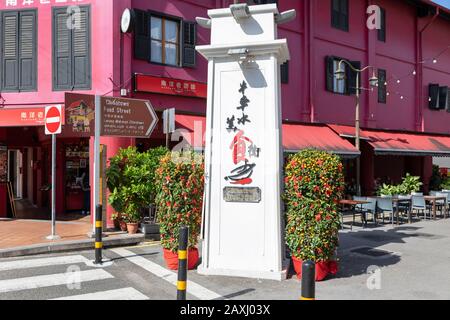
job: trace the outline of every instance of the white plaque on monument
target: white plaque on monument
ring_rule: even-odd
[[[207,13],[212,20],[202,19],[205,26],[212,26],[211,45],[196,48],[209,61],[208,76],[208,94],[205,167],[204,238],[202,256],[202,264],[199,268],[200,274],[237,276],[280,280],[285,279],[287,266],[284,251],[283,222],[281,208],[281,185],[282,163],[281,128],[280,65],[290,58],[286,39],[278,40],[276,19],[280,17],[275,4],[252,6],[241,4],[230,8],[211,10]]]

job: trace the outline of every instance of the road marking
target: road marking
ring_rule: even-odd
[[[109,250],[113,252],[146,270],[160,278],[172,284],[176,289],[177,283],[177,276],[175,273],[168,270],[155,263],[148,260],[143,257],[136,254],[130,251],[125,249],[118,248]],[[187,292],[192,295],[202,300],[224,299],[222,296],[192,281],[188,281],[187,286]],[[175,289],[174,292],[175,295]]]
[[[0,262],[0,271],[4,271],[22,269],[26,269],[33,268],[50,266],[59,265],[73,264],[86,263],[84,264],[90,263],[88,259],[80,255],[75,255],[71,256],[65,256],[45,258],[35,259],[20,260],[4,262]]]
[[[111,274],[101,269],[95,270],[81,271],[78,273],[64,273],[47,275],[30,277],[4,280],[0,280],[0,293],[42,288],[69,284],[73,285],[75,280],[78,283],[114,278]]]
[[[105,300],[103,301],[110,300],[149,300],[149,298],[141,293],[135,289],[130,287],[131,288],[126,288],[99,292],[80,295],[63,297],[54,299],[51,300]]]

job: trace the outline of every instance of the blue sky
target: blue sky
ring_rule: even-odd
[[[444,6],[450,9],[450,0],[431,0],[434,2]]]

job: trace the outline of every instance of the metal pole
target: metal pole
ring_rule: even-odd
[[[49,240],[56,240],[60,239],[60,237],[56,235],[56,134],[52,134],[52,175],[51,180],[52,190],[51,194],[52,194],[51,206],[52,226],[52,230],[51,235],[46,238]]]
[[[356,140],[356,147],[358,151],[361,151],[360,144],[360,82],[360,73],[356,71],[356,117],[355,121],[356,135],[355,134]],[[359,155],[356,160],[356,180],[357,196],[361,196],[361,184],[360,180],[361,172],[361,158]]]
[[[188,259],[187,261],[188,253],[188,244],[189,230],[186,226],[180,228],[179,242],[178,255],[178,271],[177,294],[177,300],[186,300],[187,281],[187,277]]]
[[[100,203],[99,199],[100,191],[99,193],[100,175],[100,134],[101,118],[100,120],[101,114],[101,98],[99,95],[95,95],[95,126],[94,149],[94,172],[93,195],[93,204],[94,210]],[[95,221],[93,224],[93,233],[95,234],[96,229],[95,226]]]
[[[95,217],[95,262],[93,262],[97,265],[100,264],[100,266],[103,262],[102,261],[102,250],[103,246],[102,237],[102,205],[98,205],[96,206]]]
[[[302,265],[302,272],[301,295],[301,300],[315,300],[315,263],[312,261],[305,261]]]

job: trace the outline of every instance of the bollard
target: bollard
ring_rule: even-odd
[[[315,262],[309,260],[302,263],[302,273],[301,294],[301,300],[315,300]]]
[[[96,206],[95,219],[95,262],[93,262],[97,265],[100,264],[100,266],[103,262],[102,261],[102,250],[103,246],[102,237],[102,205],[98,205]]]
[[[187,259],[189,231],[188,227],[181,227],[180,230],[179,240],[178,257],[178,271],[177,294],[177,300],[186,300],[187,280],[187,275],[188,261]]]

